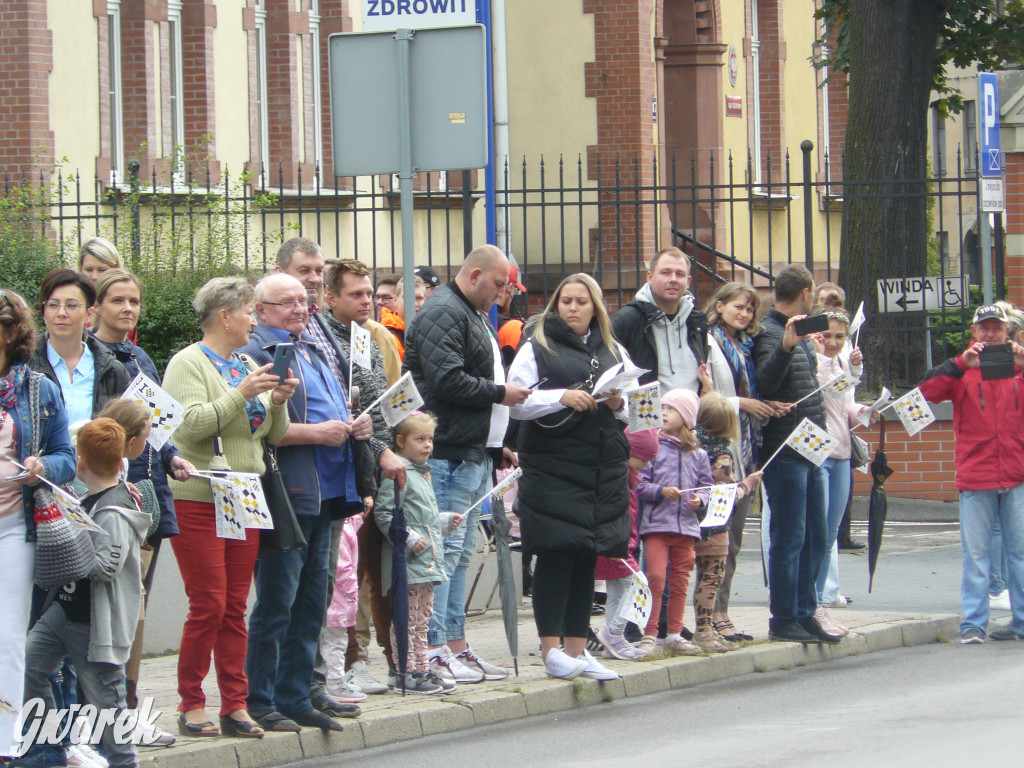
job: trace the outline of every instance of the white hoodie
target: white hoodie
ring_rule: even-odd
[[[697,360],[689,346],[687,338],[687,320],[694,306],[694,296],[688,292],[680,298],[679,310],[671,320],[666,315],[657,320],[649,327],[647,332],[652,334],[656,346],[658,363],[658,377],[663,393],[673,389],[681,388],[695,392],[699,391],[698,366]],[[648,282],[636,294],[636,300],[656,304]]]

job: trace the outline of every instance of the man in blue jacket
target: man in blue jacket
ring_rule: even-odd
[[[257,312],[260,322],[243,351],[262,365],[272,361],[277,345],[288,341],[296,344],[291,370],[300,383],[289,405],[290,426],[278,446],[278,460],[307,546],[304,550],[273,554],[260,560],[256,572],[257,601],[250,620],[246,672],[249,679],[248,710],[265,730],[296,731],[302,726],[341,731],[342,725],[312,703],[310,696],[313,669],[326,608],[331,521],[362,512],[350,439],[369,439],[370,420],[351,423],[343,390],[313,339],[305,331],[309,316],[305,286],[292,276],[275,272],[256,285]]]

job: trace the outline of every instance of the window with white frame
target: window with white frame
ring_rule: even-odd
[[[266,23],[267,19],[266,0],[255,0],[255,14],[256,60],[255,64],[256,74],[255,92],[256,102],[257,160],[259,171],[257,184],[261,188],[265,188],[269,161],[269,130],[267,84],[267,46]]]
[[[944,118],[937,108],[932,108],[932,159],[933,173],[939,176],[945,175],[946,171],[946,156],[947,152],[946,141],[946,122]]]
[[[121,64],[121,15],[120,0],[107,0],[107,51],[108,55],[107,80],[105,87],[108,106],[110,141],[110,176],[109,183],[113,186],[126,182],[125,173]]]
[[[181,160],[185,150],[183,63],[182,16],[182,0],[168,0],[168,58],[169,66],[168,79],[169,83],[170,149],[175,183],[184,183],[185,175]]]
[[[760,45],[758,16],[759,12],[758,0],[750,0],[751,25],[750,30],[750,76],[752,80],[752,93],[749,106],[752,140],[750,150],[751,154],[750,158],[752,177],[751,182],[757,185],[761,184],[762,168],[761,131],[760,82],[761,76],[759,54]]]
[[[313,119],[312,124],[313,158],[316,176],[315,183],[324,186],[327,175],[323,168],[324,159],[323,154],[323,119],[322,104],[320,38],[320,5],[319,0],[310,0],[309,22],[310,32],[311,81]]]

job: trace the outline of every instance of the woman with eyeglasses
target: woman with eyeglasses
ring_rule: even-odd
[[[131,380],[127,371],[107,348],[91,335],[85,333],[86,321],[96,298],[95,287],[84,275],[71,269],[60,268],[52,270],[44,277],[40,289],[40,305],[46,332],[39,341],[29,365],[59,386],[67,409],[70,424],[95,418],[109,400],[121,397]]]
[[[141,285],[135,276],[121,269],[113,268],[104,271],[96,281],[96,303],[91,334],[108,349],[134,378],[140,371],[158,385],[161,381],[155,365],[147,353],[129,339],[138,324],[141,308]],[[173,497],[168,482],[169,475],[184,482],[196,468],[182,456],[171,440],[157,450],[147,443],[142,455],[130,462],[128,480],[135,483],[145,480],[151,481],[160,511],[158,527],[147,540],[142,552],[144,593],[147,605],[152,589],[152,581],[161,541],[178,534]],[[129,708],[137,705],[136,690],[142,641],[141,622],[127,669],[127,698]]]
[[[0,478],[19,478],[0,482],[0,648],[0,692],[14,704],[21,704],[24,679],[26,630],[29,624],[35,557],[32,487],[43,477],[53,482],[66,483],[75,475],[75,454],[71,445],[66,412],[57,386],[47,380],[39,381],[39,455],[31,455],[36,442],[30,404],[31,376],[27,363],[35,347],[35,329],[31,309],[22,297],[10,290],[0,289]],[[0,712],[0,758],[13,756],[15,741],[22,737],[16,712]],[[22,471],[14,462],[26,467],[29,472],[22,477]]]

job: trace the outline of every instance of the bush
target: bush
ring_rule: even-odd
[[[62,259],[58,245],[48,235],[48,217],[39,212],[45,210],[46,194],[33,186],[11,189],[6,197],[0,199],[0,285],[18,292],[35,308],[38,304],[38,289],[45,274],[53,268],[67,266]]]

